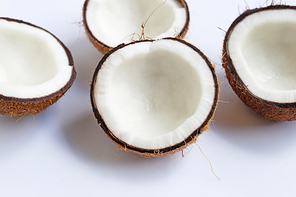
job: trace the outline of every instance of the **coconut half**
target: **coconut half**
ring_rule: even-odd
[[[219,89],[217,78],[214,68],[205,55],[195,47],[190,44],[178,39],[170,38],[153,41],[139,41],[131,43],[127,45],[124,44],[120,45],[109,52],[103,57],[95,71],[91,86],[91,100],[94,114],[99,124],[110,139],[116,143],[119,148],[129,152],[134,152],[145,157],[152,157],[163,156],[182,150],[188,145],[195,142],[197,136],[208,128],[217,106]]]
[[[86,32],[90,40],[98,50],[104,54],[120,44],[125,43],[129,43],[136,40],[150,39],[158,39],[168,37],[184,38],[189,25],[189,12],[187,4],[184,0],[86,0],[84,4],[83,13],[83,21]]]
[[[60,40],[46,30],[26,22],[14,19],[6,18],[0,18],[0,114],[14,116],[34,115],[44,110],[59,99],[70,87],[75,80],[76,74],[73,64],[73,59],[70,52]]]
[[[289,121],[296,120],[296,25],[296,7],[292,6],[278,5],[254,9],[246,11],[235,20],[227,32],[224,42],[223,53],[223,63],[228,81],[240,99],[249,107],[266,118],[278,121]]]

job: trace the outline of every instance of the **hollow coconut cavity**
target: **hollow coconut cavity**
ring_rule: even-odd
[[[206,56],[195,47],[182,40],[171,38],[154,41],[140,41],[125,45],[123,44],[113,49],[103,57],[95,71],[91,87],[91,100],[95,116],[98,122],[109,138],[115,142],[119,148],[129,152],[133,152],[141,155],[145,157],[155,157],[163,156],[182,150],[188,145],[195,142],[198,135],[207,129],[217,106],[219,89],[214,67],[210,63]]]
[[[242,101],[249,107],[266,118],[278,121],[291,121],[296,119],[296,24],[296,7],[292,6],[276,5],[246,11],[235,20],[227,32],[224,43],[223,54],[223,65],[225,69],[228,80],[233,89]]]
[[[0,114],[14,116],[34,115],[44,110],[59,99],[70,87],[75,80],[76,74],[73,64],[73,60],[70,52],[61,41],[60,41],[53,35],[47,31],[41,28],[26,22],[14,19],[6,18],[0,18]]]
[[[90,40],[100,52],[105,53],[109,51],[120,44],[124,43],[126,44],[136,40],[157,39],[168,37],[184,38],[189,25],[189,12],[187,4],[184,0],[105,0],[86,0],[84,4],[83,13],[83,21],[86,32]]]

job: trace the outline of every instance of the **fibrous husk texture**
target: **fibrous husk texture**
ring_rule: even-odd
[[[90,41],[94,46],[96,48],[103,54],[105,54],[114,48],[103,43],[103,41],[98,40],[92,33],[89,28],[87,22],[86,17],[87,7],[89,0],[86,0],[83,7],[83,25],[86,33]],[[182,39],[184,38],[187,32],[189,27],[190,17],[188,6],[185,0],[178,0],[183,7],[185,8],[186,12],[186,24],[185,22],[184,27],[175,37],[175,38]],[[144,37],[146,38],[145,35]],[[106,20],[108,20],[107,18]],[[144,26],[143,28],[145,28]],[[134,41],[136,41],[135,39]],[[121,44],[120,42],[119,44]]]
[[[244,104],[250,108],[255,112],[263,116],[268,119],[278,121],[291,121],[296,120],[296,108],[295,103],[289,104],[281,104],[264,100],[257,97],[252,94],[242,82],[238,77],[237,74],[232,71],[229,67],[227,63],[226,57],[223,57],[223,66],[225,70],[226,74],[226,76],[230,85],[239,98],[241,99]]]
[[[228,79],[229,83],[234,91],[244,104],[250,108],[255,112],[263,116],[268,119],[278,121],[291,121],[296,120],[296,103],[280,103],[268,101],[261,98],[259,98],[252,94],[252,93],[240,78],[237,73],[235,67],[232,62],[231,57],[228,51],[228,44],[229,38],[233,30],[238,23],[246,17],[251,14],[262,11],[267,10],[284,9],[288,9],[292,8],[291,6],[277,5],[273,5],[266,7],[262,8],[258,8],[246,11],[242,14],[234,21],[229,29],[226,34],[223,47],[223,66],[225,70],[227,79]]]
[[[38,114],[46,109],[51,105],[55,103],[59,98],[63,96],[65,92],[63,92],[49,99],[42,100],[35,102],[34,101],[28,102],[17,99],[15,101],[13,100],[8,99],[0,98],[0,114],[4,115],[8,115],[11,117],[22,117],[28,115],[34,115]]]
[[[38,114],[59,100],[67,91],[72,85],[74,83],[76,76],[76,72],[74,68],[75,67],[73,67],[71,79],[69,80],[68,84],[59,91],[49,96],[45,97],[38,98],[32,99],[21,99],[17,98],[7,97],[0,95],[0,114],[4,115],[8,115],[12,117],[22,117],[26,115],[34,115]]]
[[[278,5],[273,5],[265,7],[247,10],[236,19],[232,24],[228,30],[225,36],[223,48],[223,56],[222,60],[223,62],[223,66],[225,70],[227,79],[228,79],[229,83],[234,91],[244,104],[250,108],[255,112],[263,116],[268,119],[278,121],[291,121],[296,120],[296,103],[280,103],[268,101],[264,99],[258,97],[251,92],[238,75],[231,59],[231,55],[228,50],[228,42],[231,34],[236,25],[246,17],[257,12],[268,10],[287,9],[296,9],[296,6]]]
[[[94,87],[96,83],[96,77],[101,67],[108,57],[114,52],[128,45],[131,45],[140,42],[154,42],[152,41],[137,41],[126,45],[124,44],[118,46],[107,53],[104,56],[95,70],[93,78],[91,85],[91,90],[90,94],[93,111],[98,123],[109,139],[110,139],[115,143],[118,148],[127,152],[132,152],[137,154],[143,157],[149,158],[156,157],[162,157],[173,154],[177,152],[182,151],[190,145],[194,144],[201,133],[208,130],[211,122],[216,110],[218,104],[219,96],[219,88],[218,79],[216,73],[215,68],[210,62],[206,56],[198,49],[194,46],[182,40],[174,38],[164,38],[166,39],[175,40],[187,45],[200,54],[207,63],[212,73],[213,78],[215,86],[215,94],[213,103],[212,108],[207,117],[207,118],[199,128],[192,132],[190,136],[189,136],[181,142],[175,145],[161,149],[157,149],[153,150],[140,148],[127,144],[115,136],[112,132],[108,127],[97,109],[94,99]]]
[[[43,111],[51,105],[55,103],[59,98],[63,96],[68,89],[72,86],[76,78],[76,71],[74,67],[74,62],[71,53],[67,47],[54,35],[48,31],[40,27],[30,23],[21,20],[8,18],[4,17],[4,18],[0,17],[1,20],[5,20],[25,24],[31,26],[46,32],[55,38],[60,44],[64,49],[69,61],[69,64],[72,68],[72,73],[70,78],[67,84],[58,91],[53,93],[50,95],[38,98],[29,98],[27,99],[5,96],[0,93],[0,114],[4,115],[8,115],[12,117],[22,117],[26,115],[34,115],[38,114]]]

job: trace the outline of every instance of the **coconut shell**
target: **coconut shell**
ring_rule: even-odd
[[[116,137],[108,127],[105,122],[97,108],[95,101],[94,94],[94,89],[96,82],[96,77],[101,67],[111,54],[120,49],[126,46],[134,44],[140,42],[154,42],[150,40],[148,41],[137,41],[132,43],[126,44],[122,44],[113,49],[104,55],[100,62],[95,70],[92,81],[91,86],[91,93],[90,91],[91,102],[93,109],[94,115],[98,123],[109,139],[110,139],[115,143],[118,148],[127,152],[132,152],[137,154],[143,157],[149,158],[156,157],[162,157],[173,154],[177,152],[181,151],[190,145],[196,142],[198,136],[203,132],[208,130],[212,119],[215,113],[217,106],[219,98],[219,90],[218,79],[216,73],[215,68],[210,62],[206,56],[198,49],[194,46],[182,40],[174,38],[164,38],[164,39],[177,41],[188,46],[198,53],[204,60],[207,64],[212,73],[213,78],[215,86],[215,92],[213,104],[211,110],[206,118],[200,127],[195,130],[185,139],[181,142],[172,146],[160,149],[145,149],[136,147],[129,144]]]
[[[223,66],[225,70],[226,74],[226,78],[227,78],[230,85],[234,91],[244,104],[250,108],[255,112],[263,116],[268,119],[278,121],[291,121],[296,120],[296,102],[292,103],[281,103],[269,101],[258,97],[252,93],[244,83],[238,74],[232,61],[230,53],[229,54],[228,44],[231,34],[236,25],[249,15],[260,12],[268,10],[289,9],[296,10],[296,6],[278,5],[271,5],[271,6],[249,10],[246,11],[242,14],[234,21],[230,27],[227,32],[224,40],[223,51]]]
[[[86,0],[84,3],[83,8],[83,23],[85,31],[91,43],[103,54],[105,54],[113,48],[113,47],[107,45],[101,41],[99,40],[94,36],[89,28],[86,18],[87,6],[90,0]],[[185,0],[178,0],[183,7],[185,8],[186,12],[186,22],[183,28],[177,36],[175,36],[175,38],[182,39],[184,38],[188,30],[189,26],[190,17],[189,10],[188,6]]]
[[[58,91],[51,94],[47,96],[36,98],[29,98],[27,99],[12,97],[5,96],[0,93],[0,114],[4,115],[8,115],[12,117],[22,117],[26,115],[34,115],[38,114],[46,109],[51,105],[55,103],[58,99],[64,95],[67,90],[71,87],[75,80],[76,76],[76,71],[75,71],[73,58],[69,50],[58,38],[48,31],[42,28],[27,22],[20,20],[3,17],[0,17],[0,20],[6,20],[12,22],[20,23],[28,25],[44,31],[54,37],[61,45],[65,51],[66,55],[67,55],[69,64],[72,68],[72,72],[71,77],[66,85]]]

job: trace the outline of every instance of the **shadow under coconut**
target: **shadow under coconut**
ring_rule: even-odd
[[[123,179],[128,179],[131,181],[143,180],[143,177],[148,177],[150,178],[156,176],[159,180],[159,174],[164,175],[168,171],[168,167],[172,162],[172,158],[168,157],[149,159],[143,158],[133,153],[127,153],[121,150],[117,150],[115,144],[106,136],[97,123],[93,115],[89,116],[85,116],[80,119],[73,121],[72,123],[63,127],[65,137],[70,147],[79,159],[83,160],[87,163],[94,165],[105,174],[112,176],[119,176]]]
[[[257,152],[258,154],[262,153],[267,154],[274,154],[283,150],[293,145],[296,139],[296,134],[295,130],[296,122],[277,122],[268,120],[252,111],[251,109],[244,105],[231,88],[224,76],[223,84],[221,85],[220,100],[214,119],[215,129],[215,135],[238,147],[252,151]]]
[[[30,143],[30,139],[37,133],[36,130],[36,124],[34,119],[32,116],[24,117],[20,119],[16,118],[11,118],[8,116],[0,115],[0,126],[1,124],[0,131],[0,161],[7,158],[8,157],[13,157],[18,151],[23,150],[23,147],[28,143]]]

